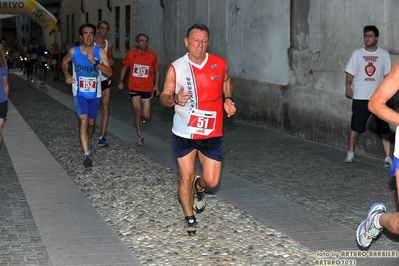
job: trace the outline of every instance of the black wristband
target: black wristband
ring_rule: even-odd
[[[225,102],[227,98],[228,99],[230,99],[233,103],[234,101],[232,97],[225,97],[224,100]]]
[[[101,63],[99,62],[101,61],[96,60],[95,64],[93,65],[96,66]]]
[[[177,105],[179,105],[178,101],[176,101],[176,96],[175,98],[176,94],[174,92],[173,97],[174,103]]]

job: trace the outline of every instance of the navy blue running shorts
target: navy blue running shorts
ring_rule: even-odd
[[[361,100],[353,99],[352,103],[352,107],[351,128],[352,130],[360,134],[365,132],[368,119],[372,113],[370,112],[368,108],[368,104],[369,100]],[[386,134],[391,132],[390,129],[389,123],[386,122],[382,120],[377,116],[373,114],[374,117],[376,122],[376,130],[378,134]]]
[[[183,138],[176,135],[172,133],[172,147],[176,157],[180,158],[185,156],[195,149],[199,150],[205,156],[211,159],[218,161],[223,161],[224,147],[224,137],[217,137],[205,139],[196,140]]]

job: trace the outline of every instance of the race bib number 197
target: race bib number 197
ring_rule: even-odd
[[[214,111],[206,111],[200,110],[193,108],[190,112],[188,124],[189,128],[189,132],[192,133],[202,135],[209,135],[211,132],[215,130],[216,114],[218,114]]]

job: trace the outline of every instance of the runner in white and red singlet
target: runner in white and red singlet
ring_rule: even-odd
[[[193,210],[200,214],[205,208],[205,202],[204,195],[205,189],[213,189],[218,185],[220,180],[224,146],[223,131],[223,122],[224,110],[228,117],[234,116],[236,109],[232,97],[233,90],[226,61],[222,58],[206,52],[209,40],[209,30],[207,26],[202,24],[194,24],[188,29],[184,42],[188,50],[187,54],[173,62],[167,72],[163,91],[160,96],[161,104],[168,107],[175,107],[172,132],[172,146],[178,161],[179,169],[179,196],[185,217],[184,224],[184,231],[190,235],[197,232],[197,222]],[[195,163],[197,155],[202,166],[202,177],[195,175]]]

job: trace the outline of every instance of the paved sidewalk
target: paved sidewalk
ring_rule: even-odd
[[[221,185],[215,192],[216,196],[231,203],[275,229],[316,252],[320,251],[325,259],[332,259],[331,252],[352,251],[359,251],[355,238],[355,230],[357,226],[366,215],[369,207],[374,201],[383,201],[391,212],[396,210],[396,198],[387,169],[383,168],[382,160],[361,156],[356,156],[356,162],[352,164],[344,164],[345,151],[331,147],[306,141],[278,132],[232,120],[226,120],[226,143],[225,158]],[[89,264],[103,265],[139,265],[138,261],[112,231],[32,131],[11,103],[8,120],[4,129],[5,144],[43,242],[53,265],[81,265]],[[172,108],[166,109],[160,106],[157,99],[153,99],[152,119],[145,124],[145,146],[139,149],[172,170],[177,171],[177,165],[169,143],[171,122]],[[111,100],[111,114],[108,132],[134,146],[131,108],[126,93],[113,89]],[[69,86],[63,83],[50,81],[48,87],[42,91],[70,109],[74,109]],[[383,234],[381,238],[372,245],[370,250],[398,250],[398,238],[389,234]],[[348,256],[360,265],[398,265],[398,258],[367,258]],[[72,240],[82,242],[78,249],[72,249],[70,244]],[[39,90],[38,85],[28,83],[21,78],[20,82]]]
[[[53,265],[141,265],[138,261],[111,229],[89,201],[70,178],[18,113],[10,101],[7,125],[4,129],[4,139],[16,173],[30,208],[35,223],[40,233],[41,238]]]

